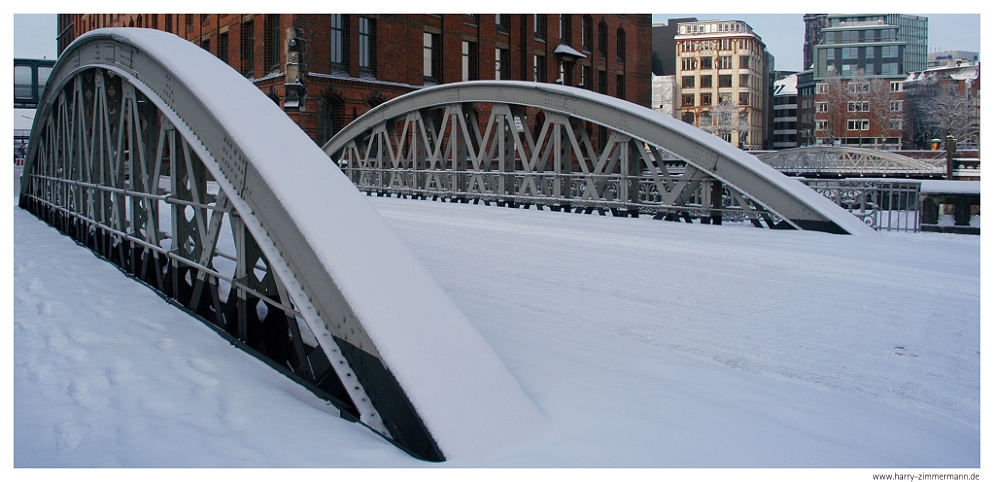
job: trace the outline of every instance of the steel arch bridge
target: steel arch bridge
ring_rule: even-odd
[[[487,343],[341,171],[268,97],[214,56],[177,36],[150,29],[99,29],[81,36],[60,56],[39,104],[22,178],[19,205],[196,316],[232,342],[328,400],[344,419],[360,422],[414,456],[437,461],[506,444],[541,423],[543,417]],[[608,130],[595,162],[582,165],[581,190],[566,197],[574,207],[612,201],[632,211],[631,196],[657,188],[656,213],[686,212],[703,206],[717,213],[737,209],[758,223],[850,233],[873,232],[866,225],[808,188],[707,134],[607,97],[557,86],[485,82],[424,90],[383,105],[349,125],[325,147],[336,160],[376,166],[386,180],[385,159],[403,168],[403,152],[422,153],[408,159],[439,164],[446,155],[457,164],[453,173],[434,175],[426,186],[458,190],[460,186],[500,186],[500,178],[488,177],[483,151],[502,160],[508,170],[512,158],[529,169],[514,185],[512,202],[524,202],[556,189],[542,166],[553,165],[561,181],[571,159],[596,152],[578,124],[586,121]],[[728,191],[733,201],[692,201],[710,182],[713,192]],[[486,131],[472,121],[470,107],[490,107]],[[654,184],[646,186],[628,181],[644,171]],[[523,137],[524,126],[539,126],[541,136]],[[410,127],[411,137],[397,143],[400,125]],[[545,122],[529,121],[528,108]],[[345,172],[369,174],[347,164]]]
[[[268,97],[210,53],[174,35],[150,29],[100,29],[80,37],[60,56],[37,112],[18,204],[199,318],[223,336],[329,401],[343,418],[362,423],[413,456],[438,462],[471,450],[485,450],[518,438],[543,420],[540,413],[484,339],[357,190],[299,128]]]
[[[858,176],[879,177],[884,176],[921,177],[944,176],[947,162],[943,159],[915,159],[893,152],[841,146],[815,146],[760,153],[758,158],[780,172],[792,175],[807,176],[854,177]]]
[[[541,83],[509,81],[473,81],[426,88],[382,104],[346,126],[322,148],[360,189],[369,193],[493,202],[507,206],[534,205],[578,212],[609,209],[621,215],[649,214],[659,219],[720,223],[722,219],[750,220],[755,226],[820,230],[835,233],[866,233],[868,228],[844,210],[743,151],[675,119],[611,97],[581,89]]]

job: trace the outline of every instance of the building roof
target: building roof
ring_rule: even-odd
[[[935,81],[944,79],[948,79],[960,81],[971,80],[978,80],[980,73],[980,64],[968,65],[948,67],[938,67],[922,71],[910,72],[905,82]]]
[[[774,96],[797,95],[797,86],[798,74],[792,74],[774,82]]]
[[[740,37],[744,35],[752,36],[762,42],[762,37],[756,33],[748,23],[740,20],[699,20],[690,22],[678,22],[678,33],[674,38],[678,40],[683,39],[706,37]],[[701,27],[698,29],[689,29],[690,26]]]

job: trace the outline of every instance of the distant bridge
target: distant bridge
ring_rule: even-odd
[[[724,141],[677,120],[627,102],[587,90],[542,83],[511,81],[476,81],[427,87],[380,105],[343,128],[323,148],[361,190],[373,193],[540,207],[574,211],[610,210],[617,215],[651,215],[657,218],[720,224],[723,219],[746,220],[759,227],[805,229],[851,234],[867,232],[866,226],[830,201]]]
[[[790,175],[810,177],[897,177],[919,178],[942,177],[946,174],[946,161],[943,156],[930,159],[918,159],[905,156],[896,151],[889,151],[837,146],[816,146],[757,153],[758,158],[780,172]]]

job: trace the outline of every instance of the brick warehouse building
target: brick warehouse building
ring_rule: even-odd
[[[168,31],[197,44],[228,63],[272,98],[320,146],[346,124],[379,104],[425,86],[467,80],[497,79],[554,82],[590,89],[648,107],[651,94],[651,16],[607,14],[404,14],[59,14],[59,53],[84,32],[103,27],[143,27]]]

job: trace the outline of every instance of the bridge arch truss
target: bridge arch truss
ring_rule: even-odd
[[[661,219],[720,224],[724,220],[748,221],[759,227],[809,229],[840,233],[863,233],[865,228],[849,214],[751,156],[706,133],[668,117],[617,99],[580,89],[540,83],[504,81],[474,81],[422,89],[378,106],[337,133],[323,148],[359,189],[369,193],[491,203],[510,206],[533,205],[578,212],[611,211],[617,215],[649,215]]]
[[[944,158],[928,159],[915,159],[893,152],[841,146],[815,146],[768,152],[758,155],[758,158],[780,172],[791,175],[819,177],[852,177],[856,176],[877,177],[922,177],[945,176],[946,162]]]
[[[537,410],[490,348],[371,207],[318,148],[264,94],[209,53],[173,35],[149,29],[99,29],[76,40],[59,59],[38,109],[22,179],[19,205],[207,323],[215,331],[330,402],[343,418],[362,423],[413,456],[438,462],[476,445],[486,446],[501,434],[535,422]],[[234,112],[223,110],[233,98],[239,102]]]

